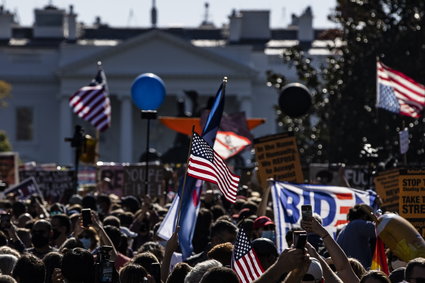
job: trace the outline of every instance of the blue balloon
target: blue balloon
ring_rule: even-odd
[[[152,73],[146,73],[138,76],[134,81],[131,88],[131,92],[133,103],[141,110],[157,110],[162,103],[164,99],[166,94],[164,82],[159,77]]]

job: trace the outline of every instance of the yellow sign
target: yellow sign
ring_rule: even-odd
[[[274,135],[262,137],[254,140],[254,145],[256,153],[256,160],[258,164],[258,174],[260,183],[263,189],[266,187],[268,177],[278,181],[285,181],[293,183],[302,183],[304,182],[299,153],[297,147],[296,140],[292,133],[283,133]]]
[[[400,170],[399,185],[400,189],[399,198],[399,214],[410,221],[421,233],[423,235],[425,212],[425,170]]]
[[[380,173],[374,178],[374,182],[377,194],[379,195],[383,202],[382,207],[383,210],[393,212],[397,212],[398,214],[399,208],[399,169],[392,169]]]

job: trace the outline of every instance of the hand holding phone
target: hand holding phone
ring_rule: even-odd
[[[301,207],[302,219],[306,220],[310,220],[313,215],[312,214],[312,206],[310,205],[302,205]]]
[[[293,234],[293,242],[294,246],[296,249],[300,249],[304,250],[306,242],[307,242],[307,235],[306,231],[294,231]]]
[[[82,209],[82,214],[83,226],[85,227],[89,227],[91,223],[92,225],[91,216],[91,209],[88,208]]]

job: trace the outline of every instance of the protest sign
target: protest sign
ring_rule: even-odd
[[[373,183],[372,176],[369,171],[369,170],[366,166],[362,166],[356,165],[358,166],[349,166],[345,167],[344,171],[344,175],[351,187],[359,189],[370,189],[370,187]]]
[[[256,153],[256,160],[258,164],[258,172],[260,184],[263,189],[267,186],[266,182],[268,178],[272,178],[275,180],[292,182],[293,183],[302,183],[304,182],[299,153],[297,147],[296,140],[292,133],[288,132],[254,139],[254,145]]]
[[[38,186],[46,201],[51,203],[61,201],[66,201],[74,192],[73,182],[74,174],[74,170],[46,170],[39,167],[31,170],[20,170],[19,173],[21,179],[27,179],[33,176]]]
[[[276,224],[276,241],[279,252],[282,252],[287,246],[285,239],[286,233],[292,228],[299,227],[302,215],[301,210],[301,206],[307,204],[311,204],[313,213],[317,213],[322,219],[322,225],[334,237],[338,226],[347,222],[347,214],[350,208],[356,204],[363,203],[371,206],[375,203],[376,194],[371,191],[364,191],[343,187],[318,185],[296,184],[290,184],[276,181],[271,184],[271,190],[273,202],[274,220]]]
[[[384,211],[394,212],[398,213],[399,209],[399,169],[393,169],[381,172],[374,178],[375,190],[382,200],[383,203],[381,207]]]
[[[334,185],[336,186],[345,185],[346,180],[349,184],[349,186],[358,189],[369,189],[372,182],[372,178],[368,172],[367,167],[363,166],[353,165],[355,166],[346,166],[338,164],[316,163],[312,163],[309,167],[309,178],[310,182],[318,182],[328,185]],[[341,177],[339,172],[340,166],[344,166],[343,171],[344,176],[345,180],[341,180]]]
[[[39,188],[34,178],[35,177],[31,177],[26,179],[20,183],[14,186],[10,187],[2,193],[5,196],[13,195],[13,198],[16,198],[20,200],[25,200],[31,198],[32,195],[36,194],[42,198],[43,198],[43,196],[39,189]]]
[[[8,187],[19,183],[18,166],[18,153],[14,152],[0,152],[0,181],[5,182],[7,187]]]
[[[79,186],[92,185],[96,185],[97,180],[96,176],[97,172],[97,170],[96,166],[86,165],[81,165],[79,166],[78,175],[78,182]]]
[[[138,164],[134,165],[125,166],[125,180],[124,192],[127,196],[129,194],[132,195],[141,196],[145,195],[145,172],[146,168],[144,164]],[[152,165],[150,164],[148,168],[148,193],[151,197],[155,197],[162,196],[164,189],[164,167],[161,165]]]
[[[425,170],[400,170],[399,183],[400,192],[399,193],[399,214],[413,224],[418,230],[422,236],[425,236]]]
[[[120,197],[123,196],[123,191],[125,183],[125,177],[124,166],[121,164],[110,164],[106,165],[98,166],[98,170],[99,182],[105,178],[110,178],[110,186],[102,186],[101,193],[110,194],[114,194]]]

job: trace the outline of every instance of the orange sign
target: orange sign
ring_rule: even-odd
[[[382,208],[384,211],[397,212],[398,214],[399,208],[399,169],[392,169],[380,173],[374,178],[374,182],[376,190],[376,192],[381,198],[383,203]]]
[[[254,145],[256,153],[256,159],[258,166],[258,170],[259,180],[262,187],[264,190],[268,177],[278,181],[285,181],[293,183],[302,183],[304,182],[299,153],[297,147],[296,140],[292,133],[284,133],[262,137],[254,140]]]
[[[399,185],[400,189],[399,198],[399,214],[403,217],[410,221],[419,231],[423,236],[425,233],[425,220],[425,170],[400,170]]]

